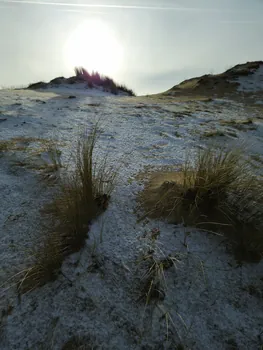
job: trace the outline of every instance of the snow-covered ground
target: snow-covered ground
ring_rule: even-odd
[[[110,161],[117,166],[121,164],[118,180],[107,211],[96,220],[91,227],[85,247],[79,252],[67,258],[62,267],[63,274],[55,281],[18,299],[13,285],[4,282],[25,266],[32,247],[41,235],[41,217],[39,210],[51,199],[53,188],[37,177],[37,171],[21,166],[15,166],[15,162],[24,160],[25,152],[17,150],[0,155],[0,240],[0,273],[1,293],[0,350],[14,349],[25,350],[50,349],[59,350],[75,336],[86,341],[87,349],[176,349],[180,343],[184,349],[210,350],[217,349],[260,349],[263,343],[263,263],[238,265],[222,238],[192,229],[152,220],[137,221],[137,195],[143,188],[143,182],[137,175],[147,167],[156,168],[181,164],[187,151],[193,152],[211,142],[231,145],[245,143],[247,152],[257,171],[261,174],[263,161],[263,121],[261,112],[256,108],[227,100],[176,102],[171,98],[163,99],[102,96],[88,96],[77,90],[54,89],[50,92],[39,92],[24,90],[0,90],[0,138],[25,137],[60,140],[61,162],[68,160],[71,145],[81,132],[88,130],[98,121],[102,132],[96,150],[96,157],[102,157],[108,153]],[[178,260],[176,268],[172,267],[165,271],[165,299],[145,305],[145,301],[140,300],[143,269],[137,262],[149,244],[147,236],[155,228],[161,230],[156,249],[163,258],[170,254]],[[32,138],[32,142],[21,144],[31,150],[39,146]],[[221,130],[223,136],[208,137],[214,130]],[[249,118],[253,119],[252,124],[241,124]],[[72,100],[68,95],[76,95]],[[234,119],[236,123],[226,123]]]

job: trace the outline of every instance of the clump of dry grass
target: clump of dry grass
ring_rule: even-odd
[[[222,120],[221,119],[220,124],[226,126],[230,126],[237,129],[241,131],[255,130],[257,129],[257,125],[254,123],[253,119],[249,118],[247,119],[243,119],[237,120],[239,119]]]
[[[36,164],[36,169],[38,168],[43,179],[50,181],[51,179],[54,183],[58,180],[59,174],[59,170],[64,167],[63,166],[63,165],[60,158],[62,152],[60,150],[58,146],[58,142],[54,140],[50,140],[50,142],[42,147],[42,150],[40,150],[36,154],[37,157],[41,156],[43,152],[47,154],[47,160],[41,160],[41,164]]]
[[[24,168],[37,171],[39,175],[41,175],[43,179],[55,181],[59,175],[59,171],[62,166],[60,159],[61,152],[58,147],[63,143],[55,140],[20,136],[21,137],[16,137],[6,140],[0,140],[0,154],[4,154],[6,152],[20,152],[20,156],[16,159],[12,159],[11,165],[17,167],[24,167]],[[43,158],[44,155],[46,159]]]
[[[24,138],[11,138],[13,139],[4,140],[0,140],[0,150],[1,152],[14,151],[24,151],[27,147],[27,138],[23,139]]]
[[[0,140],[0,152],[3,152],[7,150],[8,148],[8,142],[3,140]]]
[[[166,324],[166,339],[168,342],[170,327],[170,325],[175,325],[170,314],[164,307],[162,302],[165,298],[167,293],[169,293],[169,286],[168,281],[166,278],[169,269],[173,267],[176,269],[180,262],[180,254],[175,254],[173,255],[165,253],[162,248],[162,244],[158,240],[161,233],[160,229],[156,227],[151,229],[150,231],[146,231],[141,238],[144,240],[143,249],[137,260],[139,276],[138,281],[139,296],[138,296],[137,301],[143,301],[145,305],[141,321],[141,336],[144,332],[144,321],[149,322],[149,317],[152,318],[152,307],[160,309],[162,316],[158,319],[160,320],[164,319]],[[177,334],[180,340],[181,340],[179,334]]]
[[[239,119],[222,120],[221,121],[220,123],[223,125],[249,125],[253,124],[253,119],[249,118],[247,119],[243,119],[237,120]]]
[[[24,151],[28,148],[29,144],[34,142],[39,144],[44,145],[48,144],[50,141],[46,139],[33,137],[20,136],[18,137],[14,137],[10,139],[4,140],[0,140],[0,151]]]
[[[32,137],[20,136],[19,137],[15,137],[5,140],[0,140],[0,152],[17,151],[28,151],[26,152],[30,154],[30,156],[39,155],[42,151],[46,151],[50,153],[50,156],[53,156],[55,151],[58,151],[58,146],[56,142],[48,139]],[[36,144],[33,147],[32,144]],[[52,161],[53,163],[53,159],[51,159]]]
[[[147,306],[151,300],[163,300],[165,296],[166,288],[165,275],[164,271],[173,265],[173,258],[171,257],[160,259],[162,258],[156,258],[153,251],[149,250],[147,254],[143,257],[141,264],[144,263],[144,273],[141,278],[141,285],[140,287],[141,291],[141,295],[139,299],[144,299]]]
[[[214,232],[228,235],[232,240],[240,258],[252,260],[259,260],[263,252],[262,216],[263,212],[263,185],[261,179],[254,175],[249,164],[242,156],[242,151],[236,150],[226,151],[221,149],[217,152],[211,149],[200,151],[193,164],[187,159],[180,172],[171,172],[171,181],[162,181],[160,176],[159,182],[153,177],[141,195],[142,203],[148,215],[156,217],[160,216],[168,218],[171,222],[182,223]]]
[[[147,306],[152,300],[162,300],[164,299],[167,287],[165,277],[165,270],[166,270],[173,266],[176,267],[177,263],[179,262],[177,258],[170,255],[166,256],[158,244],[157,240],[160,234],[160,230],[158,228],[154,228],[143,237],[148,239],[149,243],[145,245],[146,250],[138,260],[137,262],[140,266],[140,270],[143,271],[142,275],[140,278],[140,295],[139,300],[144,299]]]
[[[36,288],[55,278],[60,268],[65,257],[71,253],[79,250],[85,243],[91,221],[106,209],[108,204],[116,175],[116,173],[108,168],[104,159],[100,166],[95,166],[94,159],[94,149],[98,134],[98,129],[96,126],[88,137],[79,139],[77,147],[74,169],[68,172],[59,185],[59,190],[52,203],[47,206],[43,211],[48,217],[50,224],[47,229],[44,242],[33,256],[35,257],[33,266],[27,270],[20,281],[18,289],[22,293]]]

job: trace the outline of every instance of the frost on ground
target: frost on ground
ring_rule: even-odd
[[[20,137],[19,147],[0,153],[1,224],[0,266],[1,294],[0,348],[4,350],[15,349],[66,349],[66,344],[74,343],[85,344],[88,349],[207,349],[260,349],[263,343],[263,264],[238,264],[229,250],[227,242],[220,237],[190,228],[147,219],[139,221],[136,198],[144,183],[138,174],[146,170],[181,165],[187,151],[193,152],[209,143],[235,145],[245,144],[248,157],[258,173],[262,175],[263,149],[263,120],[260,110],[242,103],[223,100],[176,102],[172,99],[112,97],[108,96],[86,96],[75,91],[76,98],[69,100],[65,90],[55,90],[51,92],[15,91],[0,90],[0,131],[1,141]],[[79,252],[68,257],[62,267],[62,272],[57,280],[18,298],[14,285],[5,281],[24,268],[30,258],[31,250],[41,239],[41,223],[43,219],[39,210],[51,199],[54,188],[40,177],[40,167],[27,166],[27,157],[33,150],[39,159],[47,159],[46,149],[42,149],[44,140],[58,140],[62,163],[69,161],[71,146],[81,131],[89,130],[98,120],[102,133],[96,149],[96,157],[108,155],[112,164],[121,164],[117,184],[107,211],[92,224],[85,247]],[[157,257],[162,260],[171,255],[176,263],[164,270],[164,284],[161,298],[152,298],[147,305],[142,295],[145,267],[140,258],[150,249],[154,249]],[[155,243],[149,238],[156,230],[160,233]]]

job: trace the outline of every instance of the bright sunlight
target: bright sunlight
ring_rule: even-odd
[[[98,20],[89,20],[80,24],[70,36],[65,47],[65,56],[66,64],[71,68],[77,66],[82,66],[90,71],[94,70],[106,75],[113,75],[117,73],[122,65],[123,57],[123,50],[114,33],[106,24]]]

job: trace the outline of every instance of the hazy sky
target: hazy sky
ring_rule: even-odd
[[[132,88],[139,94],[159,92],[166,90],[182,80],[201,74],[224,71],[232,65],[254,60],[263,60],[263,0],[110,0],[0,0],[0,86],[18,86],[42,80],[46,81],[61,75],[67,77],[74,74],[74,65],[82,64],[88,69],[96,68]]]

